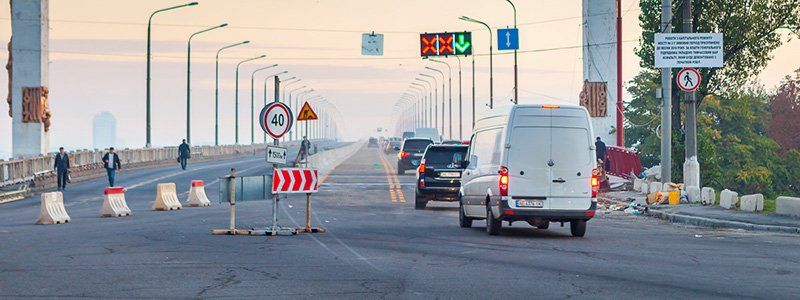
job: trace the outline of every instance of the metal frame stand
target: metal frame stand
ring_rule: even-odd
[[[236,229],[235,222],[235,187],[236,169],[232,167],[230,176],[227,177],[228,181],[229,196],[230,210],[230,224],[229,229],[212,229],[212,235],[246,235],[251,233],[251,230]]]

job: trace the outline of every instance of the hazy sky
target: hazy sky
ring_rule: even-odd
[[[393,104],[424,65],[418,54],[418,33],[426,32],[472,30],[476,53],[488,53],[488,31],[457,19],[461,14],[483,20],[495,28],[511,25],[511,8],[504,0],[461,0],[457,1],[405,0],[401,1],[333,0],[324,1],[200,0],[200,5],[159,14],[153,21],[153,141],[156,146],[177,144],[185,133],[186,41],[190,34],[209,26],[227,22],[230,27],[196,36],[192,45],[192,115],[194,144],[213,144],[214,54],[220,46],[247,39],[253,43],[225,52],[220,66],[221,138],[223,143],[233,143],[234,65],[241,59],[264,53],[269,59],[243,65],[240,75],[240,141],[250,142],[250,75],[253,69],[274,63],[281,64],[276,70],[288,70],[337,106],[344,114],[347,139],[374,135],[376,127],[393,127]],[[118,120],[118,136],[123,146],[140,147],[144,145],[146,24],[149,13],[156,9],[178,4],[184,1],[50,0],[50,7],[50,102],[53,113],[51,147],[83,148],[91,145],[91,118],[101,111],[111,111]],[[581,0],[516,0],[522,50],[538,50],[519,54],[520,102],[544,101],[564,101],[576,103],[582,82],[581,49]],[[638,61],[633,52],[640,34],[637,24],[638,1],[623,0],[624,81],[629,81],[638,71]],[[800,65],[800,44],[795,40],[774,52],[775,58],[759,78],[770,89]],[[512,55],[501,55],[494,58],[495,101],[506,101],[513,96]],[[360,56],[361,32],[385,33],[385,56],[376,58]],[[488,100],[488,56],[476,58],[476,97],[480,107]],[[4,104],[0,120],[0,157],[9,156],[11,142],[10,121]],[[8,2],[0,6],[0,38],[3,48],[0,59],[7,61],[6,42],[11,34]],[[469,59],[461,59],[464,63],[464,121],[468,123],[471,110]],[[262,95],[263,78],[271,72],[264,71],[257,76],[256,95]],[[4,73],[0,78],[0,94],[6,95],[7,78]],[[457,86],[454,81],[454,99],[457,99]]]

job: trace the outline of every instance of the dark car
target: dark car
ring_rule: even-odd
[[[426,148],[434,142],[430,139],[424,138],[410,138],[404,140],[398,155],[399,158],[397,164],[397,173],[400,175],[405,174],[406,170],[416,169],[419,165]]]
[[[377,148],[379,147],[377,138],[372,137],[370,139],[369,137],[368,148]]]
[[[391,153],[399,151],[401,146],[401,142],[399,141],[397,141],[391,140],[387,142],[384,148],[384,152],[387,153]]]
[[[460,184],[460,180],[468,147],[460,145],[431,145],[426,150],[417,172],[415,206],[416,209],[424,209],[428,201],[457,201]]]

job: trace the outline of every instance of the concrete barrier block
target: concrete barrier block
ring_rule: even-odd
[[[738,195],[738,193],[726,189],[721,192],[720,197],[720,207],[727,209],[735,209],[737,204],[739,200]]]
[[[693,186],[687,186],[686,189],[686,193],[689,203],[701,203],[702,201],[701,190],[699,187]]]
[[[800,197],[789,197],[783,196],[776,199],[776,214],[800,217]]]
[[[641,188],[641,192],[646,195],[647,194],[649,193],[649,183],[645,182],[643,182]]]
[[[176,191],[176,187],[175,183],[159,183],[157,186],[157,192],[156,199],[152,206],[152,210],[160,211],[169,210],[174,210],[181,209],[182,206],[178,199]]]
[[[102,206],[100,211],[100,215],[104,217],[113,217],[130,216],[132,213],[126,202],[125,195],[125,187],[109,187],[104,190],[104,198]]]
[[[743,195],[740,199],[741,203],[740,206],[740,210],[744,211],[753,212],[758,212],[763,211],[763,207],[764,197],[762,194],[753,194],[751,195]]]
[[[187,205],[195,207],[202,206],[210,206],[211,203],[207,197],[204,188],[204,181],[200,180],[192,180],[189,192],[189,196],[187,200]]]
[[[641,191],[643,183],[643,180],[638,178],[635,178],[633,181],[633,190],[636,191]]]
[[[709,187],[703,187],[701,191],[702,203],[704,205],[714,205],[716,202],[716,194],[714,189]]]
[[[39,216],[34,223],[39,224],[61,224],[68,223],[71,219],[66,211],[63,200],[63,196],[61,192],[41,193],[41,203]]]
[[[648,189],[650,193],[655,193],[663,190],[663,184],[659,182],[651,182],[649,185],[649,189]]]

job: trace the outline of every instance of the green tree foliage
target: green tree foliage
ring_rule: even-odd
[[[797,28],[800,24],[800,0],[693,0],[694,32],[724,32],[724,68],[700,70],[704,80],[697,92],[698,106],[698,151],[701,167],[701,179],[705,185],[729,188],[744,193],[763,193],[768,196],[783,195],[800,195],[800,152],[792,150],[779,154],[780,147],[767,133],[770,116],[770,95],[760,88],[753,88],[753,80],[770,60],[772,51],[784,43],[785,28]],[[633,99],[626,108],[626,146],[638,149],[645,167],[660,163],[660,138],[657,133],[660,125],[661,100],[655,98],[655,90],[660,87],[660,73],[653,65],[653,33],[660,32],[661,0],[641,0],[640,24],[643,30],[641,42],[635,53],[641,58],[642,71],[631,82],[628,89]],[[684,156],[684,140],[680,125],[684,119],[681,110],[673,107],[673,160],[673,181],[681,181]],[[673,28],[680,29],[681,20],[680,11],[681,0],[673,0]],[[673,92],[673,102],[680,102],[679,93],[676,88]]]

